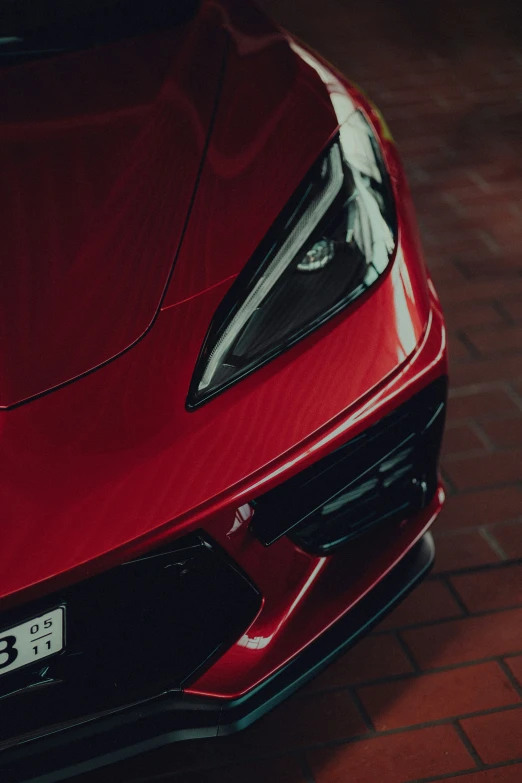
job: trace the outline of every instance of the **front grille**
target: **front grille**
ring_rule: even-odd
[[[340,546],[375,531],[382,525],[404,519],[425,507],[432,498],[437,486],[437,466],[444,424],[447,392],[447,378],[442,376],[389,415],[321,460],[254,501],[253,531],[266,547],[287,533],[305,551],[321,555],[330,553]]]
[[[12,627],[57,606],[65,606],[67,645],[63,653],[0,677],[0,749],[16,743],[23,737],[38,736],[50,728],[69,724],[92,715],[111,711],[171,690],[178,690],[235,641],[255,617],[261,601],[259,592],[225,554],[198,534],[190,534],[165,547],[20,608],[1,614],[0,628]]]

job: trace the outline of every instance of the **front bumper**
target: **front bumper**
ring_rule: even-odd
[[[57,781],[167,743],[190,738],[219,736],[244,728],[289,695],[351,645],[400,600],[428,570],[433,558],[432,541],[424,535],[440,510],[444,492],[438,486],[429,505],[407,519],[353,541],[346,548],[327,557],[303,551],[285,534],[266,549],[249,524],[235,525],[234,512],[245,496],[222,505],[222,509],[196,517],[172,536],[141,542],[139,550],[122,554],[122,562],[146,560],[152,552],[175,547],[177,541],[202,529],[251,591],[241,590],[245,603],[243,616],[227,630],[213,650],[200,650],[201,671],[181,671],[177,681],[163,681],[158,689],[130,692],[131,698],[104,705],[107,686],[97,682],[95,665],[88,689],[94,708],[50,724],[47,713],[60,688],[57,684],[41,690],[41,715],[47,728],[27,734],[13,732],[12,744],[0,745],[0,778],[10,783]],[[439,383],[446,370],[444,332],[441,315],[433,299],[432,316],[424,338],[412,360],[349,417],[331,424],[316,446],[299,450],[305,461],[288,474],[295,475],[329,454],[432,384]],[[20,694],[18,709],[35,710],[31,703],[37,689]],[[25,602],[21,610],[28,615],[36,604]],[[3,714],[9,716],[9,698],[2,700]],[[50,597],[44,595],[37,600],[47,607]],[[67,590],[83,589],[81,580]],[[249,491],[247,497],[259,497],[259,491]],[[236,594],[237,586],[231,585],[231,593]],[[13,607],[13,618],[20,609]]]
[[[172,692],[99,717],[94,717],[73,727],[56,731],[43,738],[29,741],[0,755],[0,777],[8,783],[53,783],[176,741],[230,734],[245,728],[299,688],[343,653],[402,600],[430,570],[434,557],[433,541],[430,534],[425,534],[391,571],[347,613],[297,656],[264,682],[239,698],[224,700],[194,696]]]

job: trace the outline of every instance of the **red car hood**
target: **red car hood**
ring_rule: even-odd
[[[10,407],[83,374],[121,353],[142,336],[158,312],[177,250],[195,186],[219,86],[225,48],[222,14],[214,5],[203,3],[195,19],[172,29],[48,59],[0,69],[0,233],[3,253],[0,268],[0,407]]]
[[[3,175],[1,181],[4,259],[2,264],[0,386],[3,403],[12,403],[76,376],[126,348],[148,328],[168,283],[155,324],[135,347],[92,374],[14,409],[0,411],[0,535],[0,599],[36,584],[88,573],[117,561],[128,542],[154,542],[196,520],[200,511],[221,503],[222,514],[214,524],[225,535],[238,491],[247,499],[258,494],[257,481],[303,447],[400,368],[424,334],[430,307],[407,190],[393,144],[386,142],[388,163],[401,194],[399,216],[400,252],[391,272],[371,297],[193,413],[184,407],[194,367],[212,316],[232,283],[338,126],[327,89],[317,70],[293,52],[281,34],[241,0],[226,0],[226,7],[212,3],[207,10],[220,15],[222,21],[203,24],[201,14],[185,29],[99,51],[69,57],[67,69],[56,59],[0,74],[10,85],[10,119],[0,126]],[[224,52],[209,45],[219,40],[218,26],[229,38],[226,68],[203,167],[199,168]],[[23,122],[28,91],[41,92],[46,84],[47,99],[31,110],[31,122]],[[53,106],[66,100],[72,109],[58,121]],[[170,281],[168,277],[182,232],[183,238]],[[61,82],[51,76],[51,68],[59,69]],[[25,95],[17,109],[17,93]]]

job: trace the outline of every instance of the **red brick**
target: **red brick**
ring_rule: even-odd
[[[510,85],[505,87],[501,87],[497,85],[497,89],[493,89],[489,91],[482,89],[478,90],[475,95],[481,106],[488,105],[493,105],[498,103],[503,105],[507,102],[514,100],[517,100],[517,91]]]
[[[454,389],[460,387],[483,383],[499,381],[511,381],[518,378],[522,378],[522,356],[516,355],[499,358],[489,359],[454,366],[451,370],[451,382]]]
[[[447,621],[442,623],[404,631],[401,634],[413,656],[422,669],[438,668],[522,651],[522,609],[514,609],[496,613]]]
[[[450,133],[455,121],[455,117],[450,113],[444,113],[428,115],[417,115],[415,111],[410,110],[409,112],[405,112],[401,115],[394,116],[390,121],[390,126],[395,137],[400,145],[402,136],[406,137],[426,135],[433,132],[443,135]],[[437,170],[437,165],[440,169],[441,159],[440,153],[434,152],[430,157],[426,156],[422,162],[422,167],[427,171],[432,172]]]
[[[394,103],[389,104],[386,109],[386,116],[389,121],[393,122],[399,119],[410,119],[413,114],[416,118],[421,117],[425,117],[431,120],[432,117],[447,114],[447,109],[438,105],[432,99],[432,95],[428,98],[424,95],[424,100],[420,100],[413,106],[408,104]],[[431,154],[437,154],[437,151],[432,149]],[[429,130],[429,125],[426,129]],[[412,157],[411,152],[409,157]]]
[[[430,253],[427,252],[428,265],[432,279],[444,304],[444,298],[448,298],[447,295],[443,298],[443,294],[448,288],[459,287],[464,285],[468,282],[461,271],[457,269],[454,265],[448,262],[440,266],[434,266],[430,265]]]
[[[466,227],[465,222],[457,212],[454,207],[449,205],[445,206],[439,205],[436,211],[424,212],[419,215],[419,222],[421,230],[421,234],[427,233],[431,235],[438,235],[445,234],[448,238],[448,243],[452,244],[454,252],[445,254],[446,262],[458,262],[465,251],[462,248],[462,235],[466,233]],[[429,170],[431,161],[421,161],[417,159],[416,163],[420,164],[424,170]],[[463,277],[466,282],[469,282],[464,272]],[[482,253],[487,252],[482,245],[481,250]],[[450,287],[454,288],[453,282]],[[443,247],[441,246],[441,252],[443,252]]]
[[[470,302],[459,305],[458,307],[452,306],[447,307],[445,311],[445,317],[446,323],[449,329],[460,329],[468,327],[481,327],[503,323],[502,317],[490,304]]]
[[[464,361],[472,359],[473,355],[467,346],[455,335],[450,335],[448,343],[448,354],[451,361]]]
[[[473,280],[479,280],[488,278],[498,278],[502,276],[508,277],[512,277],[514,273],[519,270],[522,265],[522,261],[517,258],[508,255],[501,258],[497,257],[485,256],[478,257],[474,256],[458,260],[463,272]]]
[[[443,305],[447,310],[451,304],[459,304],[463,302],[476,301],[487,301],[520,293],[522,293],[522,279],[514,277],[509,280],[502,278],[495,281],[468,281],[464,277],[465,285],[452,287],[447,290],[442,298]]]
[[[522,449],[505,451],[474,456],[458,456],[444,461],[443,465],[445,473],[456,488],[462,490],[491,486],[498,484],[522,481]]]
[[[513,559],[518,558],[522,558],[522,520],[521,522],[495,526],[490,534],[500,545],[508,558]],[[522,511],[520,515],[522,518]]]
[[[517,180],[492,183],[481,177],[477,171],[473,171],[473,176],[477,181],[465,187],[451,189],[450,194],[458,203],[464,206],[467,204],[483,204],[487,205],[491,203],[492,197],[517,197],[522,196],[522,183]],[[434,195],[435,199],[439,193],[435,193]]]
[[[430,254],[430,249],[437,250],[440,256],[442,266],[452,262],[447,260],[452,257],[460,258],[464,256],[483,255],[488,252],[488,242],[482,232],[476,231],[472,233],[467,231],[464,235],[459,233],[449,236],[445,233],[435,232],[424,232],[423,237],[424,247],[428,249],[428,257]],[[441,197],[440,193],[430,193],[420,194],[426,200],[426,212],[430,213],[438,209]],[[471,302],[461,303],[459,308],[449,307],[449,314],[457,314],[457,310],[461,307],[465,310],[469,309],[473,323],[468,325],[481,325],[484,321],[477,321],[471,312],[475,308],[482,308],[482,305]],[[493,319],[492,311],[487,311],[487,319]],[[488,310],[490,304],[484,304],[484,310]],[[461,325],[467,325],[467,316]],[[491,323],[501,322],[496,319]]]
[[[331,666],[308,686],[307,691],[314,692],[329,688],[338,688],[411,672],[412,668],[404,651],[395,637],[388,634],[365,637],[351,650],[338,661]]]
[[[491,765],[522,758],[522,708],[517,708],[462,720],[461,725],[482,760],[486,764]]]
[[[510,179],[506,175],[506,180],[501,182],[488,182],[488,178],[481,177],[480,173],[474,169],[472,176],[475,180],[474,184],[464,187],[451,189],[451,195],[463,210],[479,208],[487,212],[487,208],[491,205],[492,200],[501,199],[506,209],[510,210],[510,205],[522,195],[522,184],[515,179]]]
[[[512,299],[506,299],[502,301],[502,306],[504,310],[510,317],[513,321],[518,322],[522,321],[522,296]]]
[[[495,768],[444,779],[444,783],[519,783],[522,779],[522,764],[516,764],[497,768]]]
[[[476,433],[467,425],[460,425],[447,427],[444,436],[442,453],[447,455],[449,454],[465,452],[476,450],[485,450],[484,444]]]
[[[483,254],[488,253],[491,242],[480,229],[473,231],[431,231],[423,233],[423,245],[439,249],[442,262],[443,258],[445,264],[451,263],[451,259]],[[451,212],[450,222],[461,221],[460,215],[456,214],[460,208],[454,204],[453,193],[446,191],[442,192],[430,190],[415,194],[415,202],[420,202],[421,208],[419,212],[424,223],[427,215],[430,222],[432,214],[440,212],[441,204],[445,210],[448,204]],[[460,270],[460,264],[456,268]]]
[[[514,396],[518,404],[522,407],[522,376],[517,380],[513,379],[509,385],[513,393],[515,393]]]
[[[461,615],[462,611],[445,584],[437,580],[426,580],[418,587],[380,624],[379,630],[387,629],[444,619]]]
[[[508,393],[502,389],[494,389],[496,390],[483,391],[450,397],[448,401],[448,406],[447,417],[448,421],[453,421],[463,419],[481,419],[484,417],[502,414],[519,414],[520,410],[516,403],[512,400]]]
[[[522,327],[512,326],[506,326],[488,330],[482,330],[468,329],[466,333],[468,338],[479,351],[485,356],[522,350]]]
[[[518,173],[511,171],[511,166],[502,165],[502,161],[497,161],[492,163],[481,161],[474,161],[473,172],[474,177],[478,176],[487,181],[487,186],[496,194],[496,186],[503,187],[505,183],[515,181],[518,185]]]
[[[273,750],[285,751],[333,740],[340,740],[367,733],[366,727],[349,693],[346,689],[322,694],[298,695],[283,704],[252,727],[249,736],[244,738],[243,744],[246,750],[257,751],[261,748],[269,747]]]
[[[471,769],[475,765],[452,726],[436,726],[419,730],[379,737],[338,747],[318,750],[308,753],[308,760],[316,783],[369,783],[381,780],[387,783],[403,783],[410,780],[446,774]]]
[[[522,687],[522,655],[506,659],[505,662],[508,666]]]
[[[400,151],[403,157],[407,159],[409,164],[414,160],[417,155],[421,155],[431,154],[435,151],[439,151],[443,145],[443,143],[440,138],[428,136],[406,139],[401,140],[401,146]],[[430,204],[438,204],[437,194],[428,194],[427,198],[423,199],[419,197],[414,198],[414,202],[419,214],[430,208]],[[384,105],[381,98],[381,106]],[[393,100],[392,96],[389,97]]]
[[[505,205],[514,209],[510,215],[506,214],[505,220],[499,220],[487,221],[486,225],[489,232],[504,249],[513,247],[513,243],[520,239],[522,233],[522,229],[517,208],[518,205]],[[517,261],[520,269],[521,260],[520,254],[515,250],[511,260],[515,270]],[[510,216],[514,219],[512,221],[508,220]],[[476,223],[475,218],[472,223]],[[480,217],[477,222],[480,222]]]
[[[499,245],[501,253],[499,257],[501,261],[501,265],[510,264],[512,269],[512,275],[517,273],[517,258],[520,263],[520,232],[522,228],[520,228],[518,233],[512,232],[502,234],[497,228],[491,227],[490,232],[494,242]],[[518,267],[518,277],[520,274],[520,264]]]
[[[467,568],[471,568],[498,562],[500,558],[487,541],[482,537],[478,531],[465,531],[449,535],[439,536],[435,533],[436,547],[436,552],[434,568],[434,573],[439,573]]]
[[[494,445],[502,448],[506,448],[519,446],[522,442],[522,415],[518,418],[511,418],[486,421],[481,423],[482,428]]]
[[[434,721],[491,709],[516,703],[520,700],[513,686],[497,664],[492,662],[414,677],[407,680],[402,680],[360,688],[358,694],[376,729],[382,731]]]
[[[406,106],[413,104],[417,104],[426,101],[426,93],[415,85],[386,91],[386,99],[380,101],[382,106],[388,106],[392,107],[397,105]],[[440,139],[435,136],[429,136],[422,139],[427,149],[432,149]],[[418,145],[415,145],[415,139],[410,140],[409,148],[415,149]],[[459,94],[463,91],[461,87]]]
[[[522,564],[515,564],[487,571],[457,575],[451,578],[452,583],[466,606],[471,612],[480,612],[522,604]]]
[[[439,167],[439,171],[430,172],[430,177],[424,182],[415,185],[414,190],[415,194],[428,189],[432,193],[439,194],[443,193],[454,192],[462,188],[468,188],[473,181],[470,177],[470,172],[461,170],[457,172],[455,168]],[[478,167],[474,166],[473,175]]]
[[[438,231],[443,228],[463,229],[464,222],[458,209],[452,199],[448,195],[447,189],[433,191],[439,196],[439,201],[436,210],[425,210],[421,215],[421,224],[431,230]],[[462,241],[463,237],[460,230],[453,232],[448,232],[448,243],[457,241],[459,250],[466,250],[466,245]],[[439,155],[439,167],[441,162]]]
[[[469,285],[469,271],[463,268],[462,259],[464,252],[474,258],[478,257],[488,259],[491,251],[486,245],[484,238],[480,235],[473,242],[469,236],[464,238],[460,237],[444,241],[444,236],[439,233],[428,233],[423,236],[424,251],[431,264],[437,267],[444,267],[451,263],[448,258],[458,259],[458,271],[465,281],[462,285]],[[482,326],[486,323],[495,326],[508,323],[505,316],[503,317],[493,309],[490,302],[462,302],[456,305],[451,303],[445,308],[444,313],[449,329],[453,330],[467,327]],[[449,276],[442,282],[443,296],[446,288],[453,288],[457,283],[456,276]],[[439,282],[435,281],[437,287]],[[491,246],[492,241],[488,240]],[[462,310],[462,314],[458,311]]]
[[[482,204],[478,201],[470,202],[464,206],[462,213],[466,220],[466,225],[472,225],[476,224],[480,227],[485,225],[496,228],[500,227],[507,228],[512,232],[516,234],[518,231],[518,219],[516,215],[506,208],[507,204],[503,203],[494,204],[495,200],[491,199]]]
[[[436,531],[486,525],[510,520],[522,515],[522,488],[517,486],[508,486],[500,488],[481,490],[448,497],[435,526]]]

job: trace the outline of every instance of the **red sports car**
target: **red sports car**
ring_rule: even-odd
[[[0,780],[51,782],[175,740],[228,734],[251,723],[348,649],[428,572],[435,552],[428,530],[445,499],[436,471],[446,406],[447,368],[445,333],[439,301],[423,261],[410,197],[394,142],[375,106],[343,75],[243,0],[15,0],[2,4],[0,37],[0,221],[2,249],[0,296],[0,533]]]

